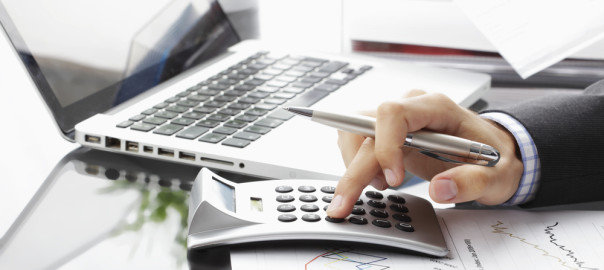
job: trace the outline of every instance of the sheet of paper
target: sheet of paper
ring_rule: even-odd
[[[231,253],[231,262],[233,270],[302,269],[306,270],[327,269],[372,269],[388,270],[405,269],[604,269],[604,230],[604,212],[592,211],[566,211],[532,212],[512,210],[468,210],[440,209],[436,212],[450,252],[445,258],[433,258],[415,255],[402,254],[395,251],[383,251],[354,247],[309,246],[299,247],[265,247],[253,249],[234,249]]]
[[[604,38],[604,1],[592,0],[498,0],[455,0],[455,2],[498,51],[505,58],[521,77],[526,78],[543,69]]]

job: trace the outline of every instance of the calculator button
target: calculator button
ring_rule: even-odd
[[[349,218],[349,222],[354,224],[363,225],[368,223],[368,220],[366,218],[357,216],[353,216]]]
[[[400,204],[404,204],[406,202],[404,198],[402,196],[396,195],[390,195],[387,197],[389,201]]]
[[[375,191],[368,191],[364,194],[368,197],[374,199],[382,199],[383,197],[382,193]]]
[[[411,220],[411,219],[408,215],[402,214],[397,214],[399,213],[395,214],[392,217],[397,220],[405,222],[410,222]]]
[[[291,212],[296,210],[296,207],[294,205],[288,204],[282,204],[277,207],[277,210],[280,212]]]
[[[344,221],[346,219],[340,218],[333,218],[328,216],[327,216],[326,215],[325,220],[333,223],[340,223]]]
[[[370,200],[366,203],[369,205],[376,208],[385,208],[386,206],[386,204],[380,201],[372,200]]]
[[[403,231],[408,232],[412,232],[414,231],[414,227],[411,225],[407,223],[399,223],[395,225],[396,228]]]
[[[308,194],[304,195],[301,195],[299,198],[300,201],[307,202],[313,202],[317,201],[317,197],[313,195],[309,195]]]
[[[310,186],[300,186],[299,188],[298,186],[298,191],[306,193],[311,193],[316,191],[316,189],[314,187]]]
[[[333,196],[331,195],[327,195],[322,197],[322,201],[327,203],[331,203],[331,202],[333,198]]]
[[[358,199],[355,203],[355,205],[363,205],[363,203],[364,203],[362,199]]]
[[[391,209],[395,211],[403,213],[407,213],[408,212],[408,208],[405,206],[401,204],[392,204],[391,206],[390,204],[390,209]]]
[[[372,221],[372,224],[378,227],[387,228],[391,227],[391,223],[387,220],[380,219],[376,219]]]
[[[293,191],[293,188],[290,186],[279,186],[275,188],[275,191],[279,193],[287,193]]]
[[[295,215],[291,214],[282,214],[278,216],[278,220],[282,222],[292,222],[296,220],[298,218]]]
[[[302,220],[309,222],[315,222],[321,220],[321,217],[319,215],[315,214],[306,214],[302,216]]]
[[[315,212],[319,210],[319,207],[317,205],[311,204],[303,204],[300,209],[305,212]]]
[[[372,209],[370,212],[371,215],[380,218],[387,218],[389,215],[386,211],[382,210]]]
[[[291,202],[295,200],[295,198],[293,196],[289,195],[280,195],[278,196],[277,196],[276,200],[279,202]]]
[[[362,215],[366,214],[366,213],[365,209],[359,207],[355,207],[353,208],[351,213],[355,215]]]
[[[323,193],[334,194],[336,188],[332,186],[325,186],[321,188],[321,190]]]

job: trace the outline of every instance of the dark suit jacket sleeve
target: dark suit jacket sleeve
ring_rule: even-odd
[[[505,108],[490,110],[507,113],[516,119],[526,127],[536,144],[541,166],[541,172],[539,185],[535,199],[522,206],[531,207],[604,200],[604,79],[592,85],[582,92],[575,94],[558,94],[528,101]]]

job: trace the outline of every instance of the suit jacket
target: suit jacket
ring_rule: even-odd
[[[535,198],[523,206],[530,207],[604,200],[604,79],[588,87],[580,94],[558,94],[531,100],[505,108],[490,110],[507,113],[524,125],[532,137],[536,145],[541,165],[541,172],[539,185]]]

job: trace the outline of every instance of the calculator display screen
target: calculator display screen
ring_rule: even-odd
[[[213,190],[216,194],[218,199],[214,203],[218,203],[225,208],[235,213],[235,193],[234,188],[225,184],[213,177],[212,178],[214,181]]]

